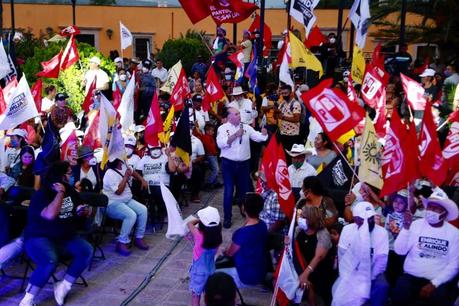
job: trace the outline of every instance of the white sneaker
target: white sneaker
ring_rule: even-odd
[[[54,296],[56,301],[58,305],[64,305],[64,301],[66,296],[70,290],[71,288],[71,284],[68,282],[64,280],[54,284]]]
[[[26,293],[23,299],[20,301],[19,306],[32,306],[37,305],[33,303],[34,296],[31,294],[30,293]]]

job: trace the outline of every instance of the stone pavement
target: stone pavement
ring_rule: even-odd
[[[191,305],[191,296],[188,290],[188,272],[192,259],[192,243],[186,239],[182,239],[179,243],[165,238],[166,227],[157,233],[149,229],[146,234],[146,241],[150,246],[150,250],[144,251],[134,248],[130,257],[123,257],[114,252],[114,234],[106,234],[104,239],[103,248],[107,259],[103,261],[95,261],[91,271],[85,271],[83,274],[89,284],[88,288],[78,285],[74,285],[68,297],[66,305],[102,305],[106,306],[119,305],[138,287],[152,270],[156,271],[150,282],[128,305]],[[19,292],[21,281],[16,279],[0,276],[0,305],[17,305],[24,294]],[[197,210],[208,201],[208,205],[217,206],[223,218],[222,204],[223,190],[222,188],[210,193],[206,192],[201,193],[202,204],[190,204],[182,210],[185,217]],[[271,293],[258,288],[241,290],[245,303],[262,306],[270,304]],[[230,244],[232,232],[242,225],[242,218],[236,205],[233,209],[233,225],[231,229],[223,229],[224,248]],[[40,305],[56,305],[53,295],[53,287],[50,282],[40,293],[36,301]],[[13,264],[5,270],[8,275],[22,275],[25,265],[18,262]],[[62,278],[64,271],[61,266],[56,275],[58,279]],[[171,253],[164,261],[164,254]]]

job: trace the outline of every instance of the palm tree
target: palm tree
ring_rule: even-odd
[[[418,15],[421,21],[417,24],[406,24],[406,43],[425,43],[439,46],[440,55],[440,59],[445,60],[450,60],[455,58],[459,58],[459,20],[458,16],[459,10],[459,1],[455,0],[407,0],[407,13]],[[373,36],[389,41],[388,45],[392,45],[397,44],[400,31],[400,16],[402,0],[381,0],[373,2],[371,8],[372,22],[380,28]],[[398,18],[396,22],[389,21],[387,17],[396,15]]]

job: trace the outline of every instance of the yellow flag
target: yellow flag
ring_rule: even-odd
[[[172,124],[174,116],[175,110],[174,111],[174,106],[172,105],[166,118],[163,124],[163,132],[159,133],[158,136],[159,139],[161,143],[165,144],[169,143],[170,136],[172,127]]]
[[[292,68],[300,67],[304,67],[310,70],[317,71],[319,72],[319,77],[321,77],[323,73],[323,68],[321,63],[313,53],[308,49],[305,46],[292,32],[289,32],[289,41],[290,45],[291,63],[288,65]]]
[[[347,132],[338,138],[337,141],[338,142],[343,145],[347,142],[353,137],[356,135],[354,130],[352,128],[351,130]]]
[[[377,137],[374,126],[372,121],[367,114],[365,121],[365,126],[362,140],[359,153],[360,166],[359,167],[358,176],[360,181],[365,182],[377,188],[381,189],[383,185],[383,181],[381,163],[381,155],[379,143],[377,141]]]
[[[179,76],[182,69],[182,65],[181,60],[174,65],[174,66],[169,69],[167,79],[163,86],[159,89],[170,94],[171,94],[174,88]]]
[[[355,45],[354,48],[351,70],[351,72],[352,80],[359,84],[362,84],[363,80],[363,76],[365,71],[365,67],[366,65],[365,60],[362,49],[359,49],[357,45]]]

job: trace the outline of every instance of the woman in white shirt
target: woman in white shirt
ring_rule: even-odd
[[[141,181],[144,189],[148,187],[147,183],[138,173],[134,172],[131,168],[127,168],[123,162],[119,159],[109,160],[107,171],[104,176],[103,183],[103,192],[109,199],[109,203],[107,209],[107,216],[114,219],[122,220],[122,225],[116,248],[117,252],[124,256],[129,256],[131,252],[129,251],[128,246],[130,240],[129,235],[134,225],[136,224],[134,245],[143,250],[148,250],[149,248],[143,240],[148,216],[147,208],[142,204],[134,200],[132,194],[129,184],[129,178],[133,176]]]

